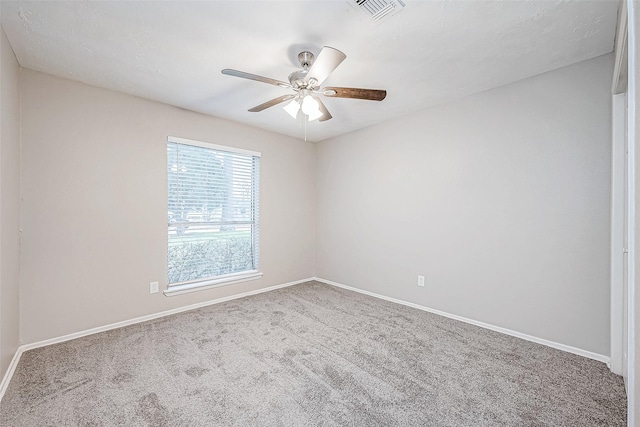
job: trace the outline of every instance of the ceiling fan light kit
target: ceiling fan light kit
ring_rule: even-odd
[[[319,96],[381,101],[386,97],[386,91],[374,89],[346,88],[332,87],[320,88],[321,85],[329,76],[345,59],[347,55],[336,49],[324,46],[317,58],[309,50],[298,53],[298,59],[302,68],[290,74],[288,78],[289,83],[232,69],[222,69],[223,74],[266,83],[293,90],[295,94],[284,95],[247,110],[251,112],[258,112],[286,101],[291,100],[283,109],[295,119],[300,111],[307,116],[308,120],[312,121],[317,119],[321,122],[333,118]]]
[[[296,119],[299,111],[300,109],[300,105],[297,99],[295,99],[292,101],[284,107],[283,108],[292,118]]]

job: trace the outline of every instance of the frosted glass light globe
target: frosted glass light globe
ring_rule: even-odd
[[[293,99],[289,104],[282,108],[295,119],[300,108],[300,106],[297,100]]]
[[[303,99],[302,105],[301,108],[303,113],[309,116],[314,115],[315,117],[319,111],[319,105],[317,101],[310,95],[306,95]]]

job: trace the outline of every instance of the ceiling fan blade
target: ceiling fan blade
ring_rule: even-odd
[[[386,90],[367,89],[355,88],[327,87],[321,91],[326,97],[333,97],[357,99],[380,101],[386,98]]]
[[[294,98],[296,96],[293,94],[287,94],[289,95],[284,95],[266,102],[250,109],[247,111],[254,112],[258,112],[262,111],[267,108],[274,106],[278,104]]]
[[[319,85],[343,62],[346,57],[346,55],[340,51],[331,47],[325,46],[313,63],[305,78],[305,82],[308,82],[312,79],[316,80],[314,87]]]
[[[329,112],[322,100],[318,98],[316,98],[317,101],[319,105],[319,108],[322,113],[322,116],[317,120],[320,122],[326,121],[332,118],[332,116]]]
[[[261,76],[240,71],[231,69],[223,69],[222,74],[243,78],[257,81],[274,85],[286,88],[292,88],[291,84],[277,80]]]

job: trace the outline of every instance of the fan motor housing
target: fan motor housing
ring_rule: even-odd
[[[307,87],[307,83],[305,82],[305,78],[308,72],[307,70],[299,70],[290,74],[288,79],[294,89],[300,89],[305,88]]]
[[[303,51],[298,54],[298,59],[303,69],[294,72],[290,74],[288,78],[290,83],[295,90],[306,89],[313,89],[316,83],[318,83],[313,80],[306,82],[305,80],[309,69],[313,63],[315,58],[314,54],[308,51]]]

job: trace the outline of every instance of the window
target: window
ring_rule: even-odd
[[[168,203],[168,290],[164,293],[168,295],[258,278],[262,276],[258,271],[259,221],[259,175],[260,153],[252,152],[179,138],[169,137],[167,147]]]

